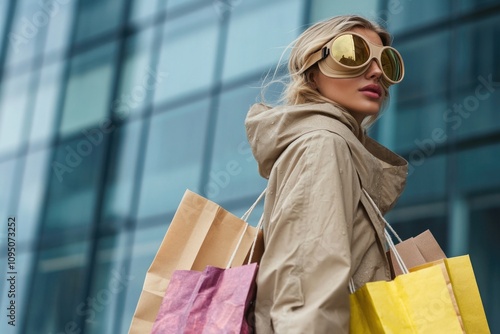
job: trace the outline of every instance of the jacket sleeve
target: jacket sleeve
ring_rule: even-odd
[[[258,278],[258,304],[267,302],[273,328],[276,333],[349,333],[349,300],[348,283],[351,276],[351,245],[353,220],[361,194],[359,180],[353,164],[351,155],[346,141],[338,135],[327,131],[316,131],[302,136],[289,146],[274,166],[274,181],[270,185],[269,193],[274,200],[265,231],[266,248]]]

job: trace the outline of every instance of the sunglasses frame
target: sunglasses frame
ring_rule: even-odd
[[[401,54],[394,48],[390,46],[382,46],[372,43],[363,36],[357,33],[349,31],[346,31],[336,36],[330,40],[317,51],[310,55],[306,62],[305,61],[303,72],[304,72],[315,64],[317,63],[322,73],[329,77],[338,78],[350,78],[358,76],[364,73],[368,68],[372,60],[375,59],[382,72],[384,81],[385,81],[387,86],[401,82],[404,77],[404,63]],[[330,51],[334,42],[340,37],[346,35],[355,35],[362,39],[368,47],[370,53],[365,63],[357,66],[350,66],[342,64],[334,58]],[[382,54],[385,49],[389,49],[397,55],[400,61],[400,67],[401,75],[399,80],[393,80],[386,75],[382,63]]]

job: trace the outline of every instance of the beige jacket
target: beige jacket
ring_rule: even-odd
[[[351,115],[329,103],[280,107],[271,109],[261,104],[252,105],[246,120],[247,134],[261,175],[269,180],[264,213],[264,233],[265,249],[257,279],[256,334],[279,333],[287,334],[298,333],[349,333],[349,300],[348,282],[352,276],[356,289],[369,281],[390,279],[390,274],[385,252],[384,224],[363,192],[362,186],[384,214],[392,207],[404,188],[408,162],[365,135]]]

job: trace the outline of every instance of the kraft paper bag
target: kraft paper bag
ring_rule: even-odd
[[[234,251],[235,253],[232,266],[240,266],[244,264],[248,257],[254,240],[255,234],[259,233],[251,262],[258,262],[264,249],[261,231],[254,227],[250,226],[244,221],[225,210],[217,204],[187,189],[154,259],[146,275],[143,288],[129,330],[129,334],[143,334],[151,332],[166,290],[174,270],[188,270],[203,271],[207,266],[226,267]],[[242,235],[240,246],[235,250]]]
[[[175,271],[166,292],[157,318],[153,328],[152,334],[180,334],[191,333],[195,334],[210,333],[237,333],[246,334],[253,333],[254,328],[253,317],[253,305],[256,289],[255,279],[258,268],[256,262],[245,266],[224,269],[208,266],[203,272],[183,270]]]
[[[408,268],[412,268],[430,262],[446,258],[445,254],[430,231],[427,230],[415,237],[410,238],[399,243],[395,246],[399,254]],[[403,272],[397,263],[391,250],[387,252],[393,277],[403,274]]]
[[[457,317],[441,267],[431,266],[420,270],[398,276],[392,281],[385,281],[369,282],[350,295],[351,314],[350,325],[350,333],[361,334],[383,334],[387,333],[402,334],[462,334],[463,330]]]

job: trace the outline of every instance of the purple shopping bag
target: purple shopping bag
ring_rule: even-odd
[[[164,297],[152,331],[153,334],[169,334],[190,333],[194,334],[225,333],[241,333],[246,334],[253,333],[253,303],[256,291],[255,280],[258,268],[256,262],[248,265],[227,269],[207,266],[203,272],[180,270],[174,272]]]

